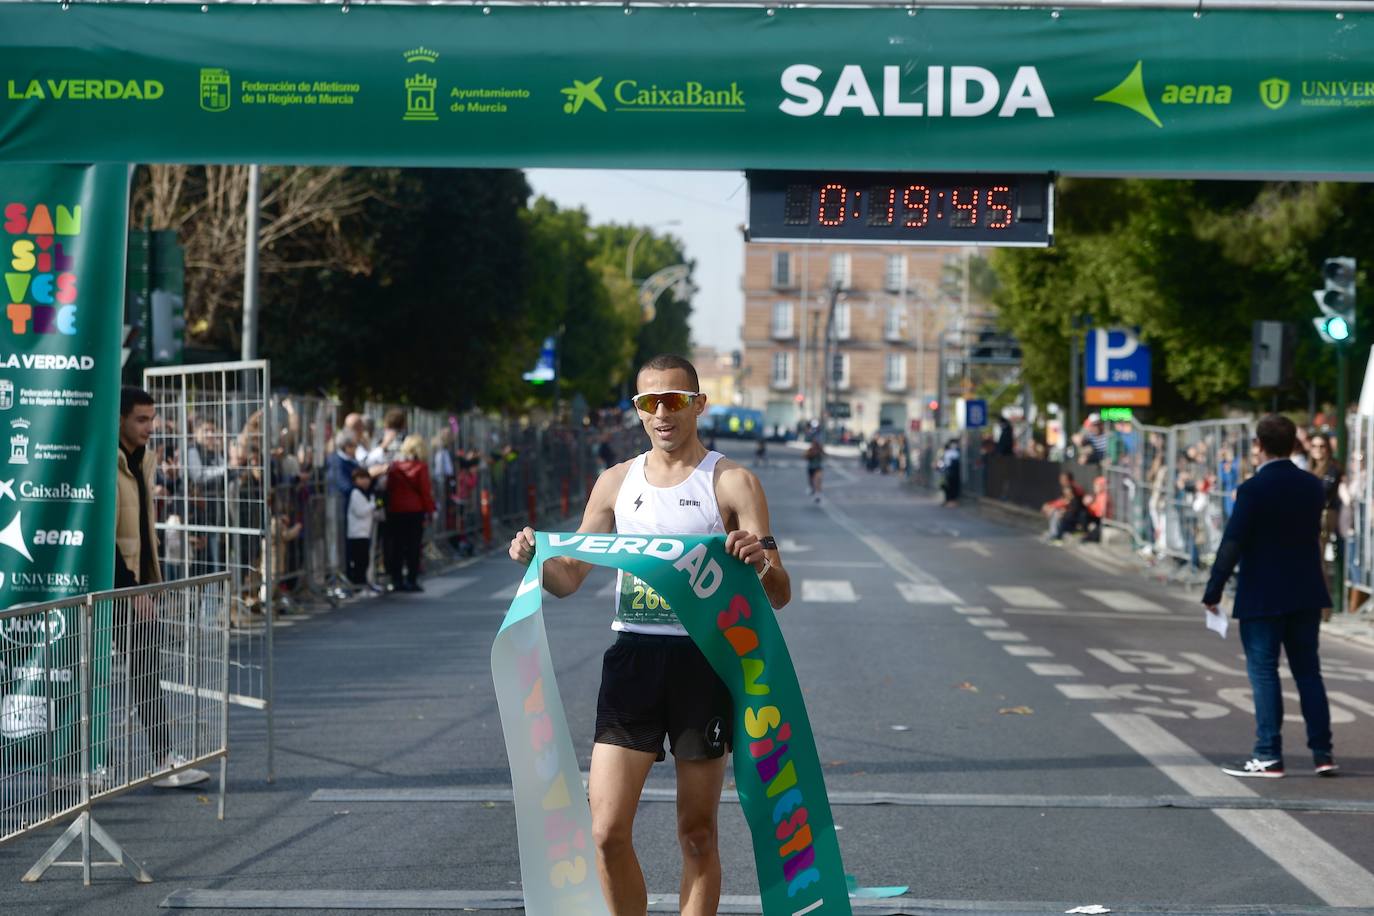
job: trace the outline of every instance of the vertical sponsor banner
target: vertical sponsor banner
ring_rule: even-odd
[[[597,877],[589,807],[550,658],[542,612],[539,570],[547,559],[564,556],[623,570],[648,583],[670,606],[730,691],[734,702],[734,773],[738,795],[751,831],[764,914],[850,914],[849,893],[820,764],[797,678],[771,606],[752,569],[725,554],[723,536],[647,537],[541,533],[536,534],[537,550],[492,647],[493,674],[512,774],[526,911],[543,914],[607,914]]]
[[[119,163],[90,166],[22,165],[0,167],[0,271],[3,275],[4,314],[0,324],[0,539],[0,607],[34,603],[110,588],[113,577],[115,482],[120,348],[127,221],[128,167]],[[24,759],[71,750],[77,713],[74,698],[57,704],[49,696],[77,697],[77,691],[54,687],[77,679],[79,608],[0,623],[0,759]],[[35,745],[52,730],[58,745],[50,750]]]

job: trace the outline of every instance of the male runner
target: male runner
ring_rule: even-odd
[[[717,816],[733,722],[730,693],[663,600],[636,576],[619,573],[614,628],[619,636],[604,657],[589,785],[599,875],[611,912],[617,916],[642,916],[647,910],[647,889],[632,843],[634,816],[651,765],[664,758],[663,739],[667,737],[676,762],[678,835],[683,857],[679,911],[686,916],[714,916],[720,901],[721,871],[717,840]],[[755,568],[774,609],[790,601],[790,582],[771,537],[767,504],[760,482],[752,472],[701,445],[696,423],[707,407],[693,364],[676,355],[661,355],[646,362],[638,374],[635,403],[652,449],[603,473],[595,484],[578,531],[589,533],[702,534],[727,533],[726,551]],[[576,591],[593,567],[574,558],[556,558],[544,563],[543,588],[562,598]],[[534,531],[527,527],[512,539],[508,555],[526,565],[534,556]]]

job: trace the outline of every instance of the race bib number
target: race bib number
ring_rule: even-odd
[[[658,624],[679,625],[678,619],[666,600],[644,581],[628,573],[621,573],[619,580],[619,588],[616,618],[624,623],[637,624]]]

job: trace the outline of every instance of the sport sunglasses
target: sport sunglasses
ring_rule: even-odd
[[[632,401],[638,409],[647,413],[656,413],[660,404],[666,407],[671,414],[682,410],[689,406],[701,393],[675,390],[660,392],[649,392],[637,395]]]

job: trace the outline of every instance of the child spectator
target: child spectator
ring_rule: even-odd
[[[371,551],[372,529],[377,509],[371,493],[372,477],[366,468],[355,468],[352,475],[353,488],[350,493],[348,504],[346,553],[347,575],[350,582],[356,585],[366,584]]]

